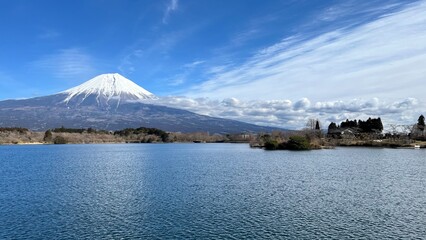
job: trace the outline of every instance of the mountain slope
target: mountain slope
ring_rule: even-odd
[[[63,126],[71,128],[94,128],[99,129],[114,130],[132,127],[153,127],[162,129],[167,131],[194,132],[200,131],[214,133],[261,132],[268,132],[274,129],[231,120],[210,117],[197,114],[184,110],[151,104],[147,104],[140,101],[146,99],[156,99],[155,95],[142,88],[118,74],[105,74],[94,78],[79,86],[53,95],[28,99],[0,101],[0,127],[9,127],[16,126],[28,128],[34,130],[44,130]]]

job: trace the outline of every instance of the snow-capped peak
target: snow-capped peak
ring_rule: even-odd
[[[86,97],[91,95],[95,95],[99,98],[104,98],[108,100],[113,98],[120,100],[137,100],[152,99],[156,99],[155,95],[146,90],[128,79],[117,73],[110,74],[105,74],[99,75],[78,86],[72,88],[62,92],[60,92],[69,95],[65,98],[64,102],[68,102],[75,97],[80,96]]]

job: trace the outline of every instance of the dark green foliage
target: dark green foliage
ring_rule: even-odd
[[[67,142],[67,141],[64,137],[60,136],[58,136],[54,138],[53,141],[54,144],[66,144]]]
[[[284,150],[288,149],[287,144],[287,142],[282,142],[278,144],[278,148],[276,149]]]
[[[370,118],[366,121],[359,120],[358,123],[359,127],[363,133],[364,132],[368,133],[371,132],[382,132],[383,128],[383,125],[381,120],[380,117],[376,119],[374,119]]]
[[[309,150],[310,148],[310,144],[307,138],[302,136],[291,136],[289,140],[286,145],[286,148],[289,150]]]
[[[53,132],[58,133],[82,133],[86,131],[86,129],[80,129],[66,128],[63,126],[60,128],[56,128],[52,130]]]
[[[110,134],[112,134],[112,131],[102,130],[97,130],[97,133]]]
[[[346,121],[341,123],[340,126],[342,128],[357,128],[358,126],[358,124],[356,120],[349,120],[347,119]]]
[[[380,117],[376,120],[375,125],[380,132],[382,132],[384,128],[383,129],[383,124]]]
[[[264,146],[265,150],[307,150],[311,149],[309,139],[304,136],[293,136],[289,138],[289,141],[285,142],[281,142],[281,143],[275,140],[270,139],[266,141],[265,140]]]
[[[273,140],[268,140],[270,141],[266,141],[264,145],[264,148],[267,150],[277,150],[279,145],[277,141]]]
[[[47,130],[45,133],[43,140],[46,142],[51,142],[53,138],[52,133],[50,130]]]
[[[141,127],[136,129],[132,128],[128,128],[114,132],[114,135],[125,136],[136,135],[138,134],[155,135],[159,137],[160,137],[163,142],[167,142],[169,134],[162,130],[155,128],[149,128]]]
[[[50,131],[57,133],[82,133],[86,132],[90,134],[101,133],[106,134],[109,132],[105,130],[99,130],[92,128],[85,129],[83,128],[66,128],[62,126],[61,128],[56,128]]]
[[[337,123],[331,122],[328,127],[328,131],[330,132],[330,130],[334,130],[338,128],[336,124]]]
[[[162,140],[163,142],[167,141],[168,135],[169,134],[164,131],[159,129],[153,128],[147,128],[143,127],[135,129],[131,128],[127,128],[122,130],[115,131],[113,135],[128,136],[135,134],[141,134],[154,135],[159,136]],[[97,133],[103,133],[107,135],[108,131],[102,130],[97,130],[92,128],[84,129],[85,128],[78,129],[70,128],[66,128],[62,126],[61,128],[56,128],[52,130],[52,132],[59,133],[82,133],[86,132],[90,134]]]
[[[334,138],[339,136],[341,131],[340,130],[340,126],[336,125],[336,123],[332,122],[331,122],[328,127],[328,137],[330,137]]]
[[[418,121],[417,125],[419,129],[423,131],[425,128],[425,118],[422,114],[418,119]]]
[[[354,120],[348,120],[348,119],[340,124],[340,127],[338,126],[334,123],[330,123],[328,130],[330,134],[330,130],[335,130],[340,128],[343,129],[351,128],[355,129],[359,129],[360,132],[369,133],[378,132],[382,132],[383,128],[383,125],[380,117],[376,119],[374,118],[369,118],[369,119],[365,121],[359,120],[358,121]]]
[[[0,132],[11,132],[16,131],[22,134],[23,133],[25,133],[29,131],[27,128],[12,127],[8,128],[9,127],[3,128],[4,127],[0,128]]]

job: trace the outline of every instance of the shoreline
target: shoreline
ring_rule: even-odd
[[[426,141],[416,140],[405,138],[398,139],[394,138],[380,138],[376,136],[362,136],[359,138],[333,138],[313,132],[284,133],[260,134],[229,134],[223,135],[203,133],[179,133],[167,132],[157,129],[144,128],[132,129],[126,129],[114,132],[108,132],[103,130],[83,129],[68,129],[64,127],[43,132],[36,132],[26,129],[16,128],[4,129],[0,134],[0,145],[18,145],[22,146],[29,145],[84,144],[127,144],[131,143],[135,144],[150,143],[154,144],[175,143],[179,144],[228,143],[235,143],[248,144],[251,148],[255,148],[269,150],[301,150],[313,150],[332,149],[336,147],[356,147],[379,148],[404,149],[421,149],[426,148]]]
[[[359,142],[352,144],[347,144],[327,145],[316,147],[308,150],[329,150],[337,148],[344,148],[348,147],[359,148],[370,148],[393,149],[426,149],[426,142],[406,144],[396,144],[392,145],[386,144],[377,144],[371,145],[365,142]],[[201,145],[197,142],[153,142],[149,143],[139,142],[119,142],[69,142],[65,144],[56,144],[48,142],[29,142],[7,143],[0,143],[0,146],[29,146],[52,145],[88,145],[95,144],[93,145],[112,144],[188,144]],[[250,148],[257,149],[266,149],[262,146],[252,146],[247,142],[203,142],[203,144],[216,144],[220,143],[231,144],[248,144]],[[280,150],[283,151],[290,151],[288,150]],[[276,149],[271,151],[277,151]]]
[[[70,142],[63,144],[58,144],[47,142],[29,142],[9,143],[0,143],[0,146],[18,146],[39,145],[88,145],[92,144],[96,145],[109,144],[194,144],[198,145],[209,144],[218,144],[222,143],[231,144],[250,144],[247,142],[205,142],[201,143],[193,142],[153,142],[149,143],[145,142],[140,142],[131,141],[127,142]]]

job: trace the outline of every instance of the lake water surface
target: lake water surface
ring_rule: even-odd
[[[242,144],[118,144],[114,145],[55,145],[33,146],[0,146],[0,239],[241,239],[245,238],[274,239],[424,239],[426,235],[426,150],[347,148],[302,152],[276,151],[270,152],[251,148]]]

